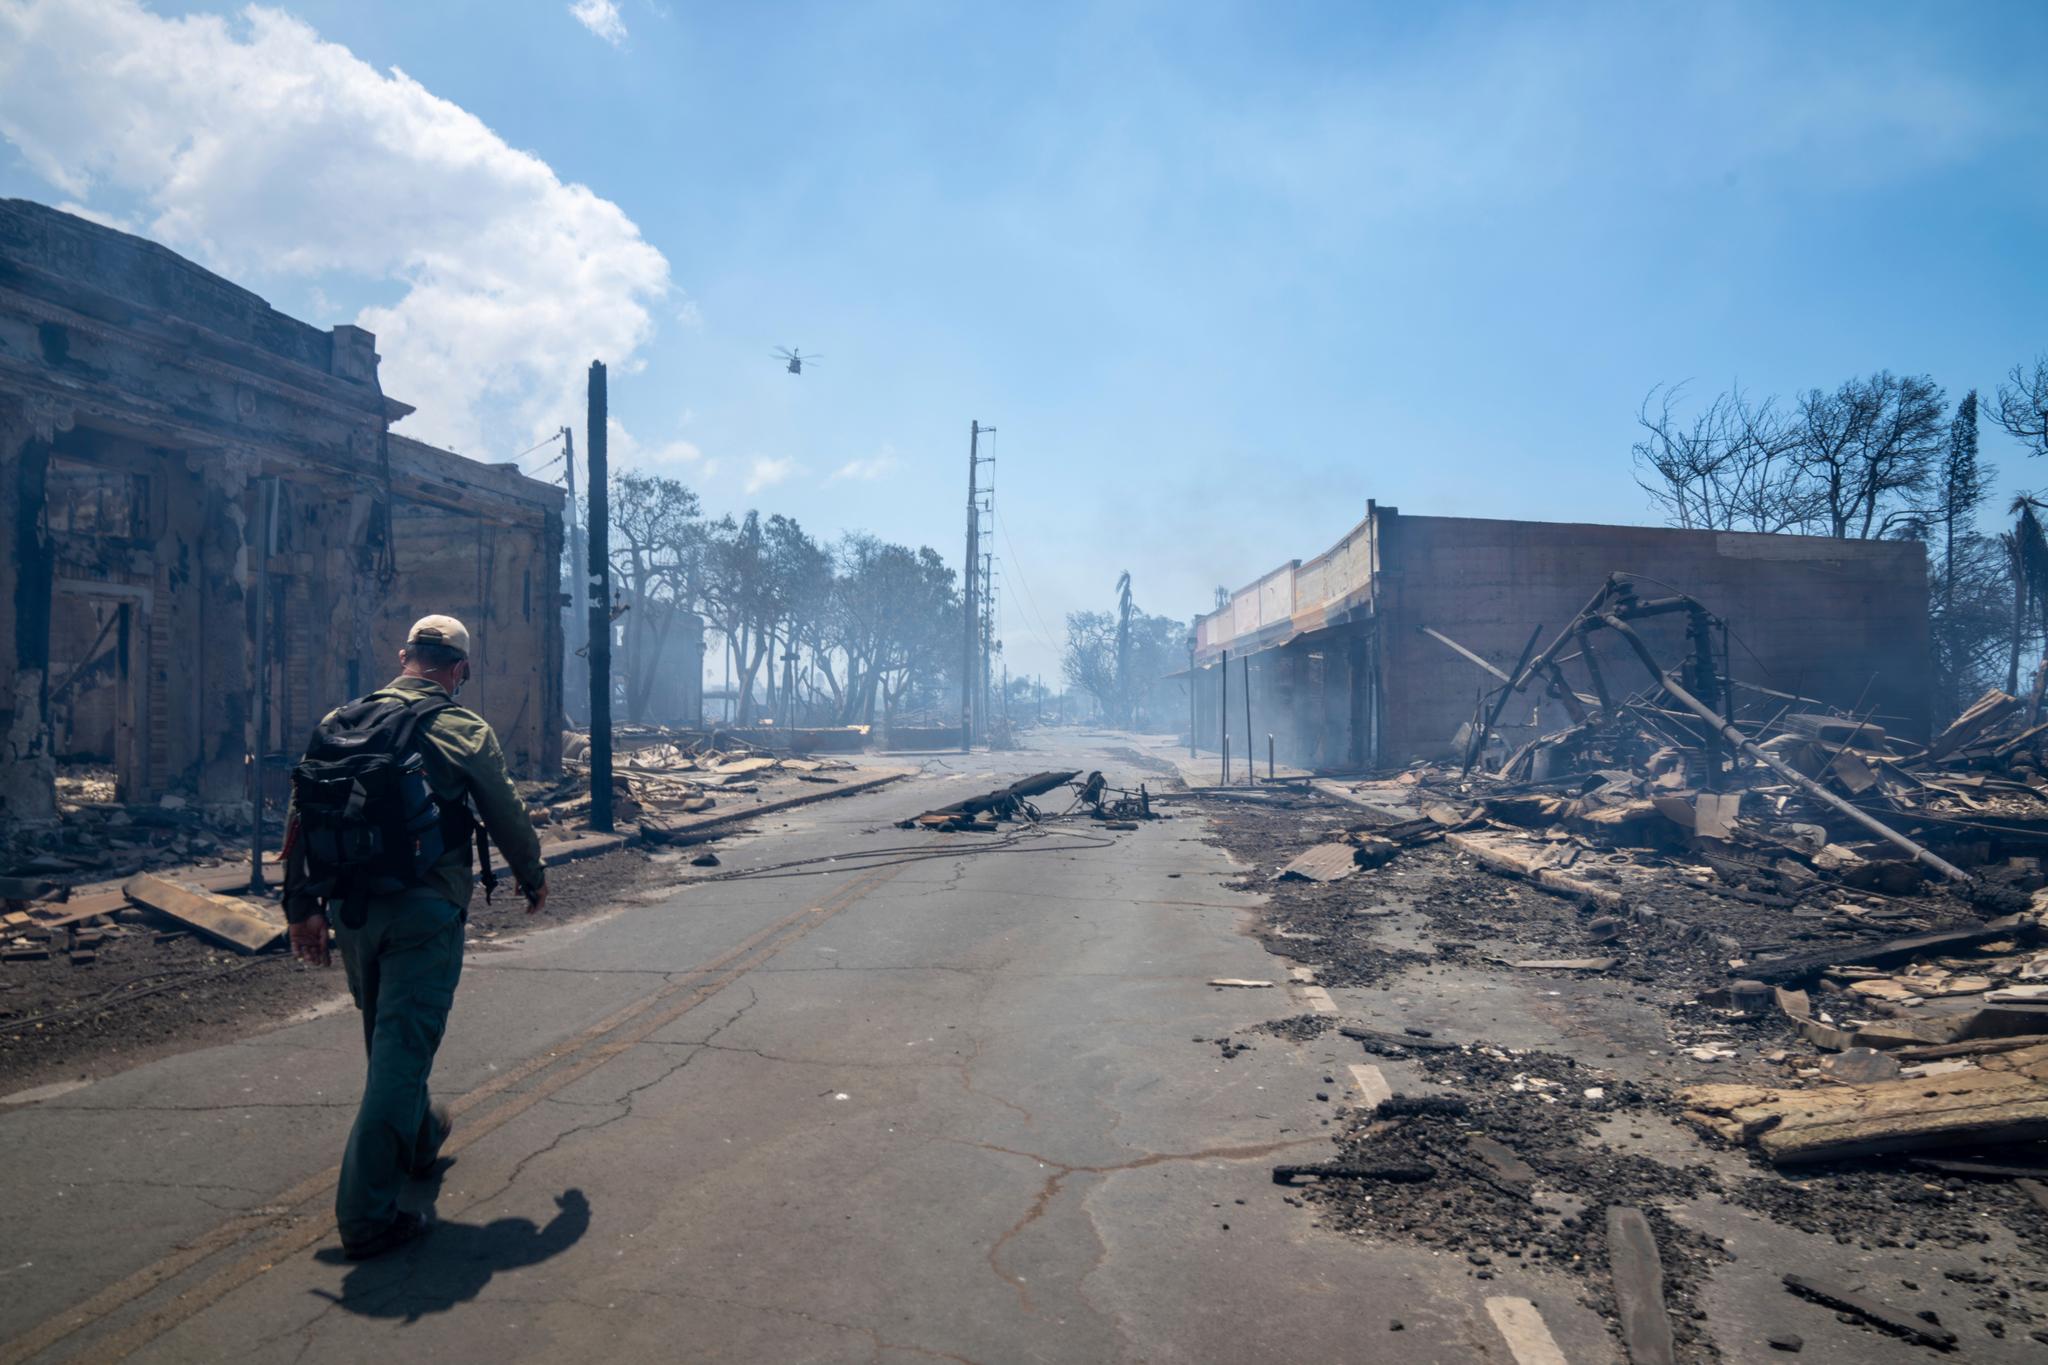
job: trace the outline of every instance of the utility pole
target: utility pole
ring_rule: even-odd
[[[587,673],[589,607],[585,567],[587,555],[576,493],[575,466],[572,428],[564,426],[560,432],[564,447],[567,501],[571,605],[567,647],[571,675],[577,669],[579,660]],[[575,695],[566,677],[564,691],[565,696]]]
[[[589,534],[588,547],[590,724],[591,828],[599,832],[613,831],[610,578],[608,551],[607,423],[608,419],[607,373],[603,362],[593,361],[589,369],[587,421]]]
[[[1187,684],[1190,713],[1189,758],[1197,757],[1196,734],[1197,719],[1196,682],[1196,636],[1191,632],[1188,638],[1188,652],[1189,658]]]
[[[980,510],[978,436],[984,432],[993,432],[994,428],[981,428],[977,420],[971,420],[969,482],[966,510],[966,542],[962,570],[963,608],[962,700],[961,705],[962,753],[970,751],[976,727],[974,698],[978,680],[976,667],[980,627],[976,599],[981,560],[980,541]]]

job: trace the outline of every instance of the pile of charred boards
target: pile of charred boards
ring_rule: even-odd
[[[1791,900],[1822,884],[1902,896],[1931,880],[1967,890],[1985,881],[1985,870],[2048,854],[2048,726],[2039,685],[2028,702],[2000,690],[1987,692],[1926,746],[1889,734],[1877,717],[1839,714],[1818,701],[1723,678],[1713,641],[1721,623],[1690,597],[1643,599],[1617,577],[1540,653],[1532,646],[1459,733],[1460,762],[1412,768],[1397,783],[1416,787],[1441,824],[1510,827],[1589,852],[1642,851],[1705,866],[1718,880]],[[1510,699],[1533,688],[1565,704],[1573,723],[1505,750],[1497,734]],[[1675,669],[1657,659],[1636,626],[1643,618],[1676,614],[1686,621],[1687,656]],[[1647,673],[1647,685],[1624,695],[1596,662],[1594,640],[1618,637]],[[1592,682],[1590,693],[1568,682],[1561,664],[1577,659]],[[1740,690],[1761,699],[1739,708],[1731,700]],[[1491,751],[1504,752],[1497,764],[1480,762]]]
[[[614,733],[613,804],[615,819],[646,824],[712,810],[721,794],[755,793],[762,781],[788,776],[800,782],[830,784],[840,780],[827,774],[854,768],[849,762],[771,751],[724,732],[694,732],[654,726],[619,727]],[[564,734],[563,782],[529,800],[537,823],[572,823],[586,818],[591,804],[588,736],[577,731]]]

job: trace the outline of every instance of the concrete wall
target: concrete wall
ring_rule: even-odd
[[[1481,669],[1418,631],[1430,625],[1507,670],[1512,668],[1533,627],[1545,626],[1543,645],[1572,619],[1610,574],[1653,575],[1671,588],[1640,578],[1643,596],[1688,593],[1730,624],[1735,677],[1849,707],[1876,710],[1889,730],[1924,737],[1929,721],[1931,683],[1925,553],[1921,544],[1645,528],[1406,516],[1381,509],[1379,519],[1380,572],[1375,587],[1387,705],[1384,735],[1387,759],[1447,752],[1451,735],[1472,713],[1475,689],[1496,685]],[[1600,644],[1602,666],[1617,692],[1639,689],[1647,675],[1611,635]],[[1677,664],[1683,626],[1674,617],[1643,623],[1642,630],[1663,661]],[[1530,704],[1519,701],[1503,721],[1529,720]],[[1539,723],[1555,727],[1566,718],[1553,706]],[[1585,674],[1574,665],[1566,673],[1585,690]]]

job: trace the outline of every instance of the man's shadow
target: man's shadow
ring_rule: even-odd
[[[368,1317],[413,1321],[475,1298],[498,1273],[538,1265],[574,1245],[588,1231],[591,1205],[581,1189],[571,1188],[555,1198],[559,1212],[544,1228],[525,1217],[502,1218],[483,1225],[438,1220],[423,1238],[386,1257],[359,1263],[347,1263],[339,1247],[322,1248],[315,1260],[329,1264],[351,1264],[338,1295],[322,1290],[313,1291],[349,1312]]]

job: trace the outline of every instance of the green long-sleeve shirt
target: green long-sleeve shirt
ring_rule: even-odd
[[[502,748],[491,726],[475,713],[459,706],[447,706],[422,725],[420,732],[430,743],[422,747],[428,781],[437,799],[448,803],[468,797],[498,851],[522,889],[540,886],[544,876],[538,840],[525,807],[511,783]],[[456,905],[467,906],[473,894],[475,878],[470,841],[448,850],[427,874],[426,884]],[[285,910],[293,923],[321,911],[318,900],[294,893],[294,883],[303,880],[303,859],[295,850],[286,867]],[[369,696],[410,702],[429,695],[448,696],[442,686],[421,677],[402,675]]]

